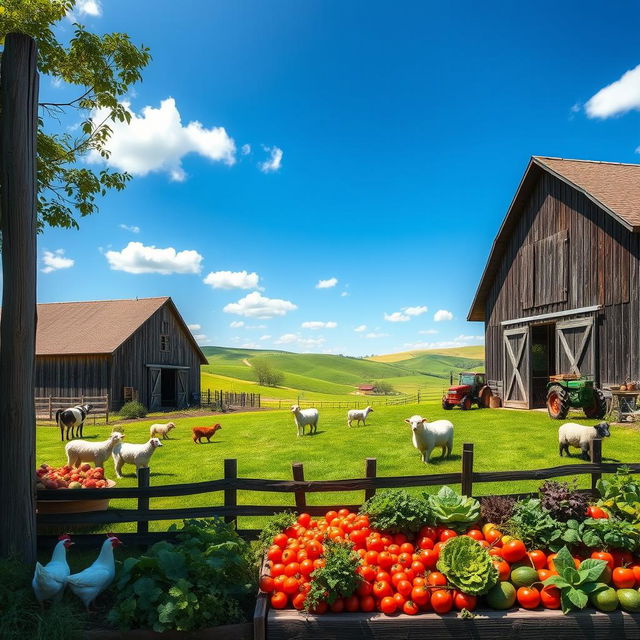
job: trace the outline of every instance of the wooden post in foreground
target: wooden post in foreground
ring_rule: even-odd
[[[365,478],[375,478],[377,474],[377,462],[376,458],[365,458]],[[376,491],[375,487],[373,488],[365,489],[365,501],[371,498],[375,495]]]
[[[137,469],[137,473],[138,489],[147,489],[150,485],[150,469],[147,467]],[[149,508],[149,497],[138,497],[137,507],[138,511],[147,511]],[[137,521],[137,534],[142,535],[147,534],[149,529],[148,521]]]
[[[36,43],[30,36],[9,32],[4,43],[0,73],[0,228],[2,235],[2,269],[3,273],[2,312],[0,324],[0,557],[15,556],[31,567],[36,559],[36,528],[34,470],[35,466],[35,400],[36,269],[37,265],[36,240],[36,147],[38,84]]]
[[[224,478],[227,480],[233,480],[237,479],[237,459],[224,459]],[[224,491],[224,507],[237,507],[237,490],[234,488],[226,488]],[[234,523],[236,529],[237,527],[237,517],[235,516],[229,515],[225,517],[225,522],[230,523]]]
[[[602,464],[602,438],[594,438],[591,442],[591,448],[590,453],[591,463],[596,464]],[[596,486],[602,475],[601,473],[592,473],[591,478],[592,484],[591,489],[594,496],[597,495],[597,488]]]
[[[299,512],[306,508],[306,495],[304,491],[295,491],[295,498],[296,510]],[[292,463],[292,469],[293,479],[296,481],[304,481],[304,474],[303,463]]]
[[[470,497],[472,496],[473,482],[473,465],[474,447],[473,443],[463,443],[462,460],[461,487],[461,494]]]

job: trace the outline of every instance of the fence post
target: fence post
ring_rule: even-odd
[[[303,463],[292,463],[292,469],[293,479],[296,481],[304,481],[304,474]],[[295,499],[296,509],[299,511],[306,508],[306,495],[304,490],[295,492]]]
[[[110,401],[109,394],[107,394],[106,396],[106,400],[105,419],[107,425],[109,423],[109,419]]]
[[[224,459],[224,476],[225,480],[232,481],[237,479],[237,459]],[[225,488],[224,493],[224,507],[237,507],[237,490],[234,485],[233,487]],[[234,523],[236,530],[237,528],[237,516],[227,515],[225,518],[225,522],[230,523]]]
[[[365,458],[365,478],[376,478],[377,462],[376,458]],[[375,487],[365,489],[365,501],[371,498],[375,495],[376,491]]]
[[[417,404],[420,404],[420,400],[421,400],[420,396],[420,392],[418,389],[417,396]]]
[[[49,418],[50,422],[53,418],[52,405],[52,398],[53,397],[49,396],[48,401],[49,414]]]
[[[261,406],[261,394],[257,394],[257,405],[259,409]]]
[[[602,462],[602,438],[594,438],[591,442],[591,448],[590,453],[591,463],[600,465]],[[591,484],[592,482],[591,490],[595,497],[597,494],[597,489],[596,487],[597,483],[601,478],[602,474],[597,472],[591,473]]]
[[[150,469],[147,467],[137,469],[137,473],[138,489],[147,489],[150,485]],[[138,511],[147,511],[149,508],[149,498],[138,496],[137,507]],[[149,525],[148,521],[137,521],[137,534],[142,535],[147,534],[149,529]]]
[[[473,463],[474,447],[473,443],[463,443],[462,460],[461,487],[461,491],[462,495],[470,497],[472,496],[473,481]]]

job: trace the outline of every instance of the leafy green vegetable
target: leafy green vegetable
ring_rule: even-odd
[[[611,515],[634,524],[640,528],[640,481],[633,477],[628,467],[620,467],[616,473],[609,477],[600,479],[596,485],[601,497],[597,504],[607,510]]]
[[[589,595],[607,588],[607,585],[598,581],[606,565],[606,560],[587,559],[582,562],[579,569],[575,568],[574,561],[567,547],[563,546],[557,554],[554,560],[554,565],[558,574],[548,578],[542,583],[546,586],[551,585],[557,587],[561,593],[561,601],[562,609],[565,614],[574,609],[582,609],[587,605]]]
[[[385,533],[416,532],[423,526],[432,522],[431,512],[428,503],[424,498],[414,496],[403,490],[399,489],[378,492],[361,506],[360,512],[368,515],[372,526]]]
[[[539,491],[542,507],[555,519],[561,522],[566,522],[569,520],[583,521],[586,517],[586,512],[589,501],[589,497],[585,494],[578,491],[576,478],[571,485],[567,482],[559,482],[551,480],[546,481],[540,486]]]
[[[169,630],[191,630],[224,624],[242,622],[248,619],[256,587],[256,579],[249,561],[248,545],[237,534],[232,526],[219,519],[209,520],[187,520],[178,532],[176,545],[163,540],[152,546],[146,555],[126,559],[115,582],[115,603],[108,616],[109,621],[122,629],[152,629],[158,632]],[[177,530],[174,524],[169,530]]]
[[[516,503],[512,515],[505,528],[509,534],[523,541],[528,548],[548,549],[555,552],[563,546],[564,542],[562,537],[567,525],[556,520],[542,507],[540,499],[534,498],[528,498]]]
[[[267,523],[263,528],[258,538],[259,554],[261,557],[271,545],[274,537],[296,523],[297,517],[297,513],[293,512],[281,512],[270,517]]]
[[[574,520],[567,521],[567,530],[563,533],[563,540],[572,545],[582,544],[586,547],[600,549],[613,548],[620,548],[635,551],[640,543],[640,532],[631,523],[611,517],[599,519],[588,519],[580,524]]]
[[[355,570],[361,565],[362,560],[350,544],[327,540],[324,544],[325,554],[324,552],[325,566],[315,570],[311,575],[312,579],[311,588],[305,600],[305,608],[309,610],[324,600],[331,605],[338,597],[348,597],[354,594],[363,579]]]
[[[463,592],[472,595],[482,595],[488,592],[498,580],[498,572],[487,550],[476,541],[467,536],[460,536],[449,539],[441,549],[437,567],[448,579],[453,584]]]
[[[436,495],[428,495],[428,501],[435,523],[445,525],[456,530],[462,530],[467,528],[471,524],[476,522],[480,516],[480,505],[478,501],[470,497],[462,496],[457,493],[447,486],[443,486]]]

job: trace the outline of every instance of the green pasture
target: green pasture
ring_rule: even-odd
[[[532,469],[581,462],[576,455],[570,459],[558,457],[557,430],[560,423],[549,419],[544,412],[491,409],[445,412],[434,402],[418,405],[379,407],[370,415],[367,427],[346,427],[346,409],[321,409],[317,435],[297,438],[291,413],[276,410],[176,419],[177,427],[152,458],[151,469],[151,484],[166,484],[203,481],[222,477],[224,458],[237,458],[239,476],[255,478],[290,479],[292,462],[304,462],[305,478],[311,480],[363,477],[365,457],[376,457],[379,476],[430,474],[460,471],[462,442],[475,443],[475,471]],[[447,417],[455,424],[454,456],[442,461],[438,450],[429,465],[425,465],[412,445],[410,430],[402,420],[417,413],[431,420]],[[613,426],[611,436],[603,444],[603,455],[608,461],[638,462],[638,432],[631,427]],[[56,465],[64,463],[64,446],[55,427],[43,427],[37,429],[37,465],[45,462]],[[112,428],[119,426],[124,430],[128,441],[139,443],[148,440],[148,426],[157,419],[85,428],[86,437],[102,440]],[[183,507],[222,504],[222,493],[195,496],[151,499],[151,507]],[[263,492],[241,492],[238,496],[238,504],[295,504],[293,494],[271,494]],[[474,485],[475,494],[523,492],[537,489],[537,482],[512,482]],[[363,491],[337,494],[308,494],[308,504],[353,504],[363,502]],[[209,444],[195,445],[190,438],[190,427],[210,425],[218,421],[223,427]],[[132,467],[125,467],[126,477],[118,482],[119,486],[134,486],[136,482]],[[240,524],[244,527],[260,526],[259,519],[242,518]],[[134,501],[112,501],[112,506],[133,507]],[[133,530],[133,523],[106,527],[118,530]],[[114,478],[113,463],[109,461],[105,464],[107,477]],[[162,530],[168,523],[151,523],[151,529]],[[582,476],[581,486],[588,486],[588,476]]]

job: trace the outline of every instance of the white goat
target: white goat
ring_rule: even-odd
[[[431,453],[435,447],[442,447],[442,457],[450,456],[452,452],[454,431],[454,426],[449,420],[437,420],[428,424],[427,420],[418,415],[411,416],[413,417],[404,420],[412,427],[412,439],[414,447],[420,451],[424,463],[428,463]]]
[[[172,422],[164,424],[155,424],[151,425],[150,430],[150,437],[156,437],[160,436],[164,439],[168,439],[168,432],[175,428],[175,424]]]
[[[373,410],[371,406],[367,406],[364,410],[358,410],[354,409],[348,411],[347,417],[347,421],[348,427],[352,427],[352,421],[356,420],[358,427],[361,421],[363,422],[364,426],[366,426],[366,418]]]
[[[317,409],[313,408],[301,410],[299,405],[293,405],[290,410],[294,415],[294,419],[297,429],[297,435],[299,436],[304,435],[304,427],[309,424],[309,434],[315,433],[317,430],[317,426],[319,414]]]
[[[84,462],[93,462],[96,467],[102,467],[111,454],[113,450],[125,437],[121,432],[114,431],[107,440],[99,442],[90,442],[82,440],[73,440],[67,443],[65,447],[65,451],[67,458],[67,465],[77,467]]]
[[[609,426],[607,422],[602,422],[593,427],[580,425],[576,423],[566,423],[560,426],[558,431],[559,445],[559,451],[561,458],[564,450],[569,457],[569,446],[580,448],[582,457],[586,460],[590,460],[590,451],[591,443],[595,437],[601,438],[610,436]]]
[[[114,448],[112,453],[116,474],[118,478],[122,478],[121,470],[125,463],[131,464],[136,466],[136,470],[140,468],[148,467],[151,457],[156,449],[163,446],[158,438],[151,438],[147,443],[143,444],[120,443]]]

